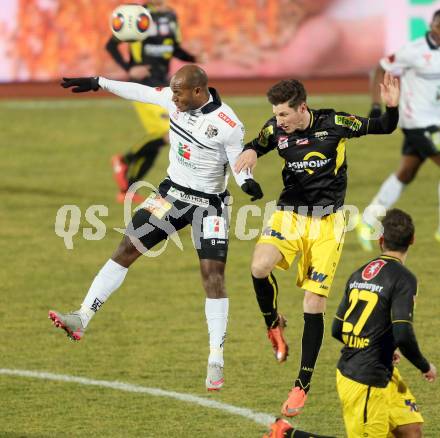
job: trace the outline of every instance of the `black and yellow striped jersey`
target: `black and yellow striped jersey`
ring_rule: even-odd
[[[277,149],[279,154],[284,160],[282,175],[284,186],[277,205],[292,207],[301,214],[320,214],[319,210],[323,208],[330,213],[343,206],[347,185],[347,166],[345,145],[348,138],[361,136],[369,134],[382,134],[392,132],[397,125],[398,117],[398,108],[388,108],[386,113],[378,118],[370,119],[342,112],[337,112],[332,109],[310,110],[310,123],[307,129],[288,134],[278,126],[275,116],[268,120],[261,130],[257,138],[246,144],[244,149],[254,149],[260,157],[272,150]]]
[[[148,65],[150,68],[150,76],[146,77],[140,82],[145,85],[156,87],[157,86],[167,86],[169,79],[168,77],[171,59],[174,57],[186,62],[195,62],[195,57],[186,51],[181,46],[181,36],[176,14],[172,10],[162,11],[155,11],[154,9],[150,11],[154,24],[152,28],[151,33],[145,40],[129,43],[129,60],[125,61],[118,47],[121,42],[113,37],[107,42],[106,48],[112,57],[123,69],[127,71],[132,67],[138,65]]]
[[[411,324],[413,320],[414,304],[417,291],[417,278],[396,258],[384,255],[372,260],[351,275],[347,283],[344,295],[337,311],[336,318],[343,323],[341,337],[344,344],[338,364],[338,368],[344,376],[363,384],[378,387],[385,387],[391,378],[393,368],[392,363],[393,354],[396,347],[393,335],[393,323],[404,322]]]

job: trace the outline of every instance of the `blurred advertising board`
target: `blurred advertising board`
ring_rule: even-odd
[[[317,77],[367,75],[382,56],[390,53],[405,42],[424,34],[428,27],[433,11],[440,8],[440,0],[222,0],[169,0],[168,4],[176,10],[179,18],[184,47],[195,54],[203,54],[204,67],[211,77],[223,78],[286,77]],[[103,48],[109,37],[108,16],[122,0],[2,0],[0,11],[0,24],[4,35],[0,40],[0,82],[31,81],[49,81],[65,76],[81,76],[100,75],[125,79],[124,73],[111,59]],[[181,64],[174,62],[173,70]]]

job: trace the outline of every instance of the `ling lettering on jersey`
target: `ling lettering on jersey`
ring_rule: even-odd
[[[371,261],[352,274],[349,280],[342,300],[337,312],[337,318],[342,321],[342,340],[345,345],[341,352],[338,368],[344,376],[363,384],[380,387],[386,387],[392,375],[392,360],[395,347],[392,331],[393,319],[403,320],[412,318],[414,300],[417,290],[417,283],[414,275],[395,258],[383,256]]]

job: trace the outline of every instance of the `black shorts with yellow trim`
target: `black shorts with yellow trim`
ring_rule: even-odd
[[[267,225],[264,229],[257,244],[269,244],[277,247],[284,258],[275,266],[280,269],[287,270],[292,264],[299,253],[300,255],[298,263],[297,286],[301,288],[323,296],[328,296],[339,261],[344,241],[345,231],[345,218],[342,210],[322,217],[306,216],[287,210],[277,210],[272,215]]]
[[[141,252],[146,252],[188,225],[192,226],[192,241],[200,259],[209,259],[227,262],[229,217],[228,206],[229,191],[216,195],[208,194],[183,187],[166,178],[160,185],[156,192],[152,192],[144,202],[138,207],[126,232],[134,241],[141,244]],[[181,244],[180,237],[172,236]]]
[[[423,423],[423,418],[417,408],[415,398],[401,378],[397,368],[394,368],[392,379],[385,388],[374,387],[363,384],[346,377],[338,369],[336,377],[338,394],[342,405],[344,422],[348,438],[386,438],[393,437],[392,432],[396,427],[414,423]]]

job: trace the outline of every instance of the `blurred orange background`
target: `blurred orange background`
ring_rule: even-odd
[[[177,11],[183,38],[183,46],[194,54],[203,54],[204,67],[212,78],[278,77],[283,76],[312,77],[366,75],[386,51],[387,8],[407,0],[390,0],[386,2],[379,0],[253,0],[179,0],[169,0],[169,5]],[[104,47],[110,35],[108,21],[112,10],[123,2],[115,0],[4,0],[0,14],[0,24],[6,31],[0,46],[0,54],[4,61],[0,67],[0,81],[47,81],[67,75],[74,76],[102,75],[117,78],[124,78],[124,72],[111,60]],[[431,10],[439,2],[431,2]],[[174,70],[180,63],[173,63]]]

